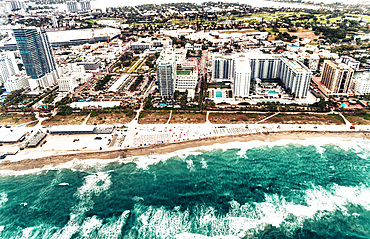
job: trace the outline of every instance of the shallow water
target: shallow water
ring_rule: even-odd
[[[370,176],[369,172],[370,142],[361,140],[315,139],[304,141],[282,141],[271,143],[257,141],[246,143],[237,143],[180,151],[166,155],[136,158],[134,162],[127,163],[117,160],[109,163],[80,161],[54,169],[16,175],[2,173],[0,177],[0,238],[213,238],[238,238],[242,237],[259,238],[370,238]]]

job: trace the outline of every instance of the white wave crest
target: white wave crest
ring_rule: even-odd
[[[1,193],[0,194],[0,207],[4,206],[7,201],[8,201],[7,194],[3,192]]]
[[[360,205],[369,211],[370,207],[370,189],[364,186],[348,187],[335,185],[331,188],[327,189],[317,186],[307,190],[303,198],[304,205],[296,204],[289,202],[283,197],[273,194],[265,194],[265,201],[258,203],[247,204],[241,205],[235,201],[230,202],[230,211],[224,216],[220,216],[213,207],[198,206],[190,211],[188,210],[181,211],[179,207],[170,210],[163,208],[147,207],[137,204],[134,210],[139,215],[133,228],[137,229],[136,233],[138,238],[145,238],[149,237],[160,238],[175,238],[179,239],[202,238],[241,238],[251,232],[257,233],[262,230],[268,225],[279,227],[286,235],[291,236],[294,231],[302,226],[305,220],[315,217],[321,217],[329,214],[334,211],[339,210],[345,214],[347,210],[346,207],[350,204]],[[195,230],[198,234],[189,233]]]
[[[82,234],[88,230],[82,230],[81,226],[84,222],[86,213],[93,208],[94,202],[92,198],[94,196],[99,196],[103,192],[109,189],[111,184],[110,175],[105,172],[101,172],[86,176],[84,184],[79,188],[75,195],[75,197],[79,199],[79,203],[72,208],[71,211],[70,219],[66,225],[51,237],[55,239],[60,238],[69,238],[76,233],[82,231]],[[85,225],[93,225],[97,226],[98,224],[96,218],[88,220]]]
[[[329,145],[335,145],[347,151],[352,150],[360,157],[364,159],[370,159],[370,141],[365,139],[355,138],[325,137],[315,137],[300,140],[294,139],[283,139],[271,142],[267,141],[254,140],[246,142],[239,142],[239,141],[220,144],[219,143],[211,145],[185,149],[165,154],[127,157],[123,159],[119,157],[114,159],[86,159],[84,160],[76,159],[54,166],[47,165],[42,168],[19,171],[5,170],[0,170],[0,175],[5,176],[9,175],[14,176],[20,175],[40,173],[44,171],[52,170],[69,169],[77,171],[85,171],[93,168],[97,171],[101,170],[108,164],[115,162],[121,163],[134,162],[137,166],[138,169],[148,170],[149,166],[165,161],[170,158],[174,157],[182,159],[186,159],[190,155],[200,155],[205,151],[222,150],[224,151],[229,149],[236,148],[241,150],[237,154],[242,157],[246,158],[245,153],[250,149],[264,147],[286,146],[292,144],[296,145],[309,146],[311,145],[316,147],[318,153],[322,154],[325,150],[322,146]]]

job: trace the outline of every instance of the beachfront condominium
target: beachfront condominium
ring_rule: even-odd
[[[5,52],[0,54],[0,85],[4,84],[12,75],[20,73],[19,72],[18,66],[16,63],[15,58],[13,52]]]
[[[328,94],[344,94],[351,93],[351,85],[352,77],[354,72],[352,68],[348,65],[340,62],[337,62],[329,60],[325,60],[323,66],[323,68],[321,80],[322,84],[329,90]]]
[[[212,56],[212,81],[215,82],[219,82],[228,81],[232,82],[234,79],[234,56],[232,55],[221,55],[217,54]]]
[[[17,47],[21,55],[24,66],[27,74],[33,79],[37,79],[55,70],[56,68],[54,59],[52,51],[47,35],[45,31],[38,28],[29,27],[27,28],[13,29],[14,33],[17,44]]]
[[[234,96],[237,97],[245,97],[249,96],[250,91],[251,79],[251,68],[249,63],[249,59],[244,56],[246,55],[239,55],[235,60],[234,69],[235,67],[234,76]]]
[[[289,93],[293,94],[295,98],[306,98],[308,93],[309,86],[312,76],[312,72],[303,64],[297,61],[290,60],[286,58],[281,58],[281,67],[279,76],[285,88]]]
[[[278,55],[256,53],[254,52],[250,52],[248,53],[230,56],[226,56],[214,55],[212,63],[212,67],[215,72],[212,72],[212,79],[214,82],[229,81],[234,85],[234,97],[245,97],[249,96],[252,79],[280,79],[287,91],[294,95],[295,98],[303,98],[307,97],[310,81],[312,77],[312,72],[304,65],[296,61],[292,61]]]
[[[176,76],[176,57],[171,48],[169,48],[164,51],[163,51],[158,59],[156,64],[157,66],[157,72],[158,88],[161,95],[162,96],[167,97],[171,97],[174,92],[174,87]]]
[[[251,76],[252,79],[274,79],[279,78],[280,71],[281,65],[281,58],[279,55],[265,54],[249,54],[248,57],[250,58]]]
[[[45,31],[39,28],[31,27],[26,27],[28,28],[13,29],[18,49],[20,53],[26,72],[28,76],[35,80],[40,79],[44,77],[50,73],[55,73],[56,67],[52,51],[47,35]],[[55,75],[52,77],[46,77],[41,85],[36,82],[33,83],[38,84],[37,87],[46,88],[55,83],[56,81],[56,77]],[[30,81],[31,89],[33,84]]]

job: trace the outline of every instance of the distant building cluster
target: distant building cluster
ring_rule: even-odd
[[[86,12],[91,11],[91,6],[90,1],[86,0],[77,1],[71,0],[73,1],[68,1],[66,2],[67,6],[67,9],[69,13],[71,13]]]
[[[48,37],[45,31],[38,28],[30,27],[24,28],[14,29],[14,34],[17,44],[17,46],[25,71],[20,71],[16,62],[15,57],[13,52],[0,53],[0,84],[4,85],[6,91],[10,92],[16,90],[29,88],[34,91],[41,91],[58,85],[60,91],[72,91],[79,85],[87,81],[92,75],[91,73],[86,73],[86,68],[89,70],[94,69],[96,70],[100,65],[100,60],[92,63],[88,62],[80,62],[80,64],[69,64],[59,67],[57,67]]]

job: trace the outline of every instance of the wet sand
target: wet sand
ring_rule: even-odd
[[[132,156],[137,156],[163,154],[170,153],[179,150],[204,146],[210,146],[216,144],[222,144],[232,142],[245,142],[255,140],[270,142],[272,142],[283,139],[300,140],[317,137],[330,137],[353,138],[361,138],[369,140],[370,138],[370,133],[366,132],[352,131],[354,132],[309,132],[305,131],[299,132],[293,132],[281,132],[261,133],[241,135],[236,135],[213,137],[195,140],[186,141],[178,143],[152,145],[143,147],[107,151],[85,152],[61,155],[57,155],[31,159],[28,159],[12,162],[5,159],[0,164],[0,170],[9,170],[20,171],[38,168],[42,168],[47,165],[54,166],[76,159],[105,159],[124,158]]]

